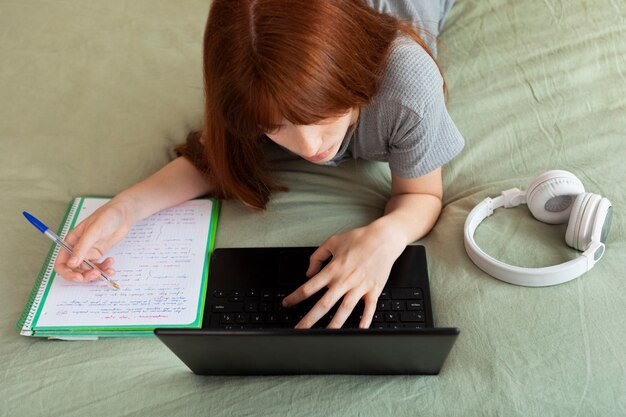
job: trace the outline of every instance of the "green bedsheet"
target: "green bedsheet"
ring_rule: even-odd
[[[419,242],[427,248],[436,325],[459,327],[462,332],[440,375],[425,377],[310,376],[225,378],[195,376],[155,338],[111,339],[94,342],[58,342],[19,336],[14,328],[49,245],[20,215],[26,209],[51,223],[60,222],[69,199],[81,195],[112,195],[159,169],[172,158],[171,146],[183,140],[187,131],[200,126],[202,110],[201,40],[208,4],[202,1],[4,1],[0,1],[0,142],[3,146],[0,168],[2,199],[0,210],[0,416],[183,415],[236,416],[240,415],[459,416],[626,416],[626,298],[625,293],[626,235],[624,217],[626,198],[626,4],[621,0],[457,0],[441,37],[439,51],[449,87],[449,111],[467,141],[463,153],[445,167],[445,208],[433,231]],[[464,253],[462,228],[467,214],[477,202],[510,187],[524,188],[535,175],[554,168],[570,170],[580,177],[588,190],[612,199],[615,215],[605,257],[585,276],[569,283],[549,288],[523,288],[503,283],[480,272]],[[365,224],[380,215],[389,193],[389,171],[383,163],[349,162],[336,169],[321,168],[276,152],[272,156],[291,192],[277,195],[264,213],[255,213],[232,201],[223,204],[216,246],[316,246],[333,233]],[[499,211],[477,230],[477,241],[492,255],[522,266],[546,266],[577,256],[563,241],[565,226],[549,226],[533,220],[525,207]]]

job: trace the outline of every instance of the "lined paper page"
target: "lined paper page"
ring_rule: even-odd
[[[43,307],[34,328],[82,326],[94,327],[107,326],[117,327],[136,326],[151,327],[167,325],[183,325],[196,322],[203,283],[203,273],[211,223],[212,200],[190,200],[178,206],[159,212],[134,225],[127,236],[106,254],[116,259],[113,267],[117,272],[112,278],[122,289],[116,290],[102,280],[89,283],[77,283],[64,280],[61,276],[55,275]],[[85,200],[79,213],[76,225],[108,200],[91,198]]]

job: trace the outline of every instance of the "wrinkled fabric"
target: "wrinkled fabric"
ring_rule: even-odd
[[[0,415],[17,416],[252,416],[603,416],[626,415],[626,317],[623,266],[626,262],[626,229],[624,221],[626,164],[626,38],[624,2],[612,0],[462,0],[455,3],[440,34],[438,48],[449,89],[447,108],[466,141],[464,151],[444,167],[445,205],[434,230],[418,243],[426,245],[435,324],[460,327],[461,333],[439,376],[312,376],[228,378],[195,376],[156,338],[98,340],[94,342],[60,342],[22,337],[14,329],[50,244],[23,219],[20,211],[27,210],[55,229],[60,224],[70,198],[81,195],[113,195],[158,170],[172,158],[171,148],[202,125],[201,42],[208,6],[206,1],[93,1],[38,2],[25,0],[0,3],[0,142],[7,149],[0,158]],[[569,170],[580,178],[587,190],[610,198],[615,213],[605,256],[591,271],[570,283],[548,288],[519,288],[488,277],[472,264],[464,251],[462,227],[468,212],[481,200],[511,187],[525,188],[535,175],[556,168]],[[389,195],[390,175],[386,164],[351,160],[335,168],[318,167],[270,146],[271,161],[289,192],[275,194],[266,212],[256,212],[231,201],[223,202],[216,246],[317,246],[334,233],[365,225],[382,214]],[[544,266],[566,261],[579,254],[564,243],[565,225],[550,226],[533,220],[524,205],[511,210],[500,209],[477,229],[476,240],[489,255],[521,266]]]

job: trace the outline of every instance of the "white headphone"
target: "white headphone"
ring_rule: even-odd
[[[464,238],[465,248],[470,258],[480,269],[496,278],[512,284],[535,287],[555,285],[572,280],[591,269],[603,255],[605,250],[605,242],[611,225],[612,207],[609,200],[599,195],[585,192],[582,182],[570,172],[559,170],[551,170],[533,179],[525,192],[515,188],[504,191],[497,198],[487,198],[477,205],[469,214],[464,226]],[[534,217],[543,222],[550,224],[568,223],[565,240],[569,246],[583,252],[582,255],[570,261],[554,266],[538,268],[526,268],[510,265],[495,259],[487,254],[478,247],[474,239],[474,234],[479,224],[499,207],[511,208],[525,203]]]

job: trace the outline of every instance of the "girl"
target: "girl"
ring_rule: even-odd
[[[369,328],[379,297],[394,262],[408,244],[426,235],[434,225],[442,208],[442,166],[463,148],[463,140],[444,106],[445,83],[433,54],[435,37],[452,3],[448,0],[370,0],[369,5],[363,0],[213,0],[204,36],[205,124],[202,134],[192,134],[178,150],[180,156],[152,176],[122,192],[69,233],[66,240],[76,248],[71,258],[61,250],[54,269],[67,280],[86,281],[97,279],[97,271],[81,269],[82,258],[99,259],[127,233],[132,224],[157,211],[206,194],[222,198],[235,198],[254,209],[264,209],[273,191],[285,190],[268,175],[261,150],[268,139],[312,163],[333,166],[353,157],[388,162],[392,173],[391,194],[383,216],[366,226],[329,237],[312,255],[307,273],[309,280],[282,301],[285,308],[299,303],[326,287],[327,291],[296,327],[308,329],[343,299],[328,327],[340,328],[361,298],[365,306],[359,327]],[[406,20],[421,20],[423,39],[412,26],[386,12],[391,12]],[[98,265],[109,274],[115,274],[109,257]],[[322,269],[323,262],[332,256],[332,260]]]

